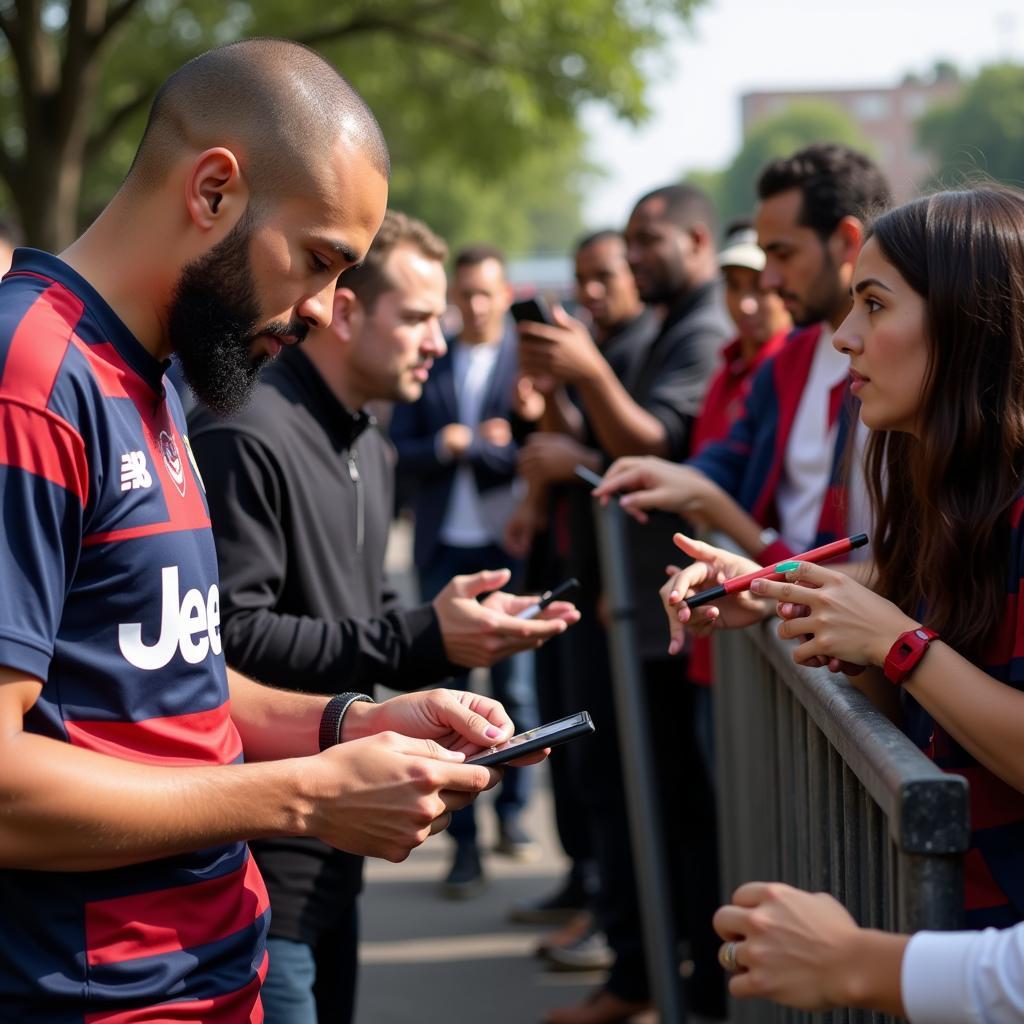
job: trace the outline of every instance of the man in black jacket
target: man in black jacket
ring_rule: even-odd
[[[231,420],[218,420],[202,410],[193,415],[190,439],[207,480],[222,581],[222,638],[229,662],[276,686],[371,692],[375,683],[406,689],[427,685],[468,667],[488,664],[561,632],[577,615],[565,603],[530,623],[513,618],[531,600],[497,593],[479,603],[476,596],[499,589],[509,578],[503,570],[455,578],[430,605],[402,610],[384,581],[383,562],[393,498],[393,450],[362,406],[374,399],[405,402],[417,399],[434,359],[446,350],[437,319],[445,308],[444,244],[420,222],[389,212],[363,264],[344,277],[336,290],[332,326],[311,331],[303,347],[287,350],[265,371],[249,409]],[[294,839],[253,844],[271,896],[271,965],[262,995],[268,1024],[350,1020],[354,1001],[357,939],[356,897],[361,886],[362,860],[311,841]]]

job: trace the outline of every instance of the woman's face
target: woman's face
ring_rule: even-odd
[[[853,303],[851,311],[832,337],[834,348],[850,357],[851,392],[861,401],[860,418],[870,429],[902,431],[916,435],[928,362],[925,301],[884,257],[874,238],[864,245],[857,262],[852,283]]]

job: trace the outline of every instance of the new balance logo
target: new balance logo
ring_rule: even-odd
[[[145,454],[141,451],[132,451],[124,454],[121,458],[121,492],[142,488],[149,488],[152,484],[152,477],[148,469]]]

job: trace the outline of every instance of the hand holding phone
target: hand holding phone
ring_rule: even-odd
[[[531,298],[518,301],[511,305],[510,312],[514,320],[518,323],[528,322],[545,324],[551,326],[555,326],[555,321],[550,308],[543,296],[538,295]]]
[[[573,470],[576,476],[594,488],[598,487],[604,482],[603,477],[582,464],[577,464]]]
[[[588,712],[582,711],[575,714],[518,734],[506,741],[467,759],[465,763],[471,765],[500,766],[534,751],[558,745],[576,737],[594,732],[595,728]]]
[[[579,581],[575,578],[570,578],[554,588],[543,593],[538,601],[517,614],[515,618],[526,619],[533,619],[553,602],[568,595],[579,587]]]

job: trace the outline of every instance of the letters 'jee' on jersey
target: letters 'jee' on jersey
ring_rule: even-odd
[[[26,718],[26,731],[131,762],[168,766],[219,765],[242,761],[241,741],[229,715],[227,681],[220,639],[216,556],[201,479],[191,462],[178,395],[162,386],[162,368],[83,278],[55,257],[22,248],[0,290],[0,664],[44,680],[41,696]],[[0,870],[0,1017],[37,1022],[101,1024],[189,1021],[223,1024],[262,1020],[258,989],[266,968],[265,937],[270,915],[263,882],[244,842],[113,870],[73,872]]]

